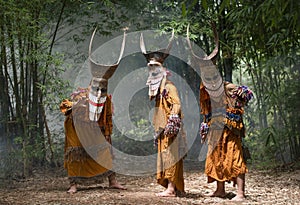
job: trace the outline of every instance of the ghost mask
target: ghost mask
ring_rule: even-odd
[[[117,68],[119,64],[123,54],[125,46],[125,40],[126,36],[124,31],[122,44],[120,53],[119,58],[116,63],[111,65],[101,64],[97,63],[96,61],[92,59],[92,44],[93,40],[96,30],[95,30],[91,38],[89,48],[89,60],[90,70],[92,75],[92,79],[90,84],[89,87],[89,119],[92,121],[98,121],[101,115],[107,96],[108,82],[109,78],[113,75]]]
[[[166,68],[162,66],[162,64],[154,60],[149,60],[151,61],[147,64],[148,68],[149,74],[146,85],[150,86],[149,87],[149,97],[153,97],[157,95],[158,91],[159,88],[164,77],[166,77]]]
[[[100,117],[102,111],[107,97],[107,89],[108,81],[105,79],[101,78],[97,78],[93,77],[89,88],[89,96],[88,94],[89,102],[89,119],[92,121],[98,121]]]
[[[195,54],[192,48],[192,46],[189,37],[189,25],[187,28],[187,42],[193,57],[193,59],[199,69],[201,74],[201,78],[204,85],[211,98],[215,100],[219,101],[224,93],[223,80],[220,74],[217,69],[215,64],[217,56],[219,43],[217,29],[216,31],[216,26],[213,22],[212,25],[214,36],[214,38],[216,45],[213,51],[210,55],[204,57],[200,57]]]
[[[169,56],[169,53],[172,46],[172,44],[174,37],[174,31],[173,29],[172,36],[169,41],[167,48],[156,51],[151,52],[147,52],[145,46],[143,38],[143,36],[141,33],[140,40],[140,46],[141,50],[147,61],[147,65],[149,74],[146,84],[147,85],[149,86],[149,92],[148,92],[150,99],[157,95],[159,89],[162,83],[162,82],[166,80],[167,72],[166,68],[163,65],[164,60]]]

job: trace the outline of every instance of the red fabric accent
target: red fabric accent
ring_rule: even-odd
[[[104,106],[105,103],[94,103],[93,101],[89,100],[89,103],[95,106],[100,107]]]

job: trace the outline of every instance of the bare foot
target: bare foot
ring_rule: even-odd
[[[113,189],[117,189],[126,190],[126,188],[118,183],[119,182],[112,182],[114,183],[110,183],[109,187]]]
[[[225,198],[226,197],[226,193],[224,192],[215,191],[214,193],[208,195],[208,196],[213,197]]]
[[[235,197],[230,200],[233,201],[244,201],[245,200],[245,196],[243,195],[236,195]]]
[[[156,193],[156,196],[161,197],[176,197],[176,196],[175,192],[169,191],[170,190],[165,190],[165,191],[158,193]]]
[[[72,194],[76,193],[77,191],[77,186],[76,185],[72,185],[67,192],[67,193]]]

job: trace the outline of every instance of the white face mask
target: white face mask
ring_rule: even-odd
[[[156,96],[162,80],[166,75],[166,70],[161,64],[161,63],[152,60],[148,63],[149,73],[149,77],[148,77],[146,85],[150,86],[149,87],[149,93],[148,93],[150,97]]]
[[[97,121],[100,119],[101,113],[103,109],[104,105],[106,101],[107,81],[100,78],[93,78],[90,88],[89,95],[89,119],[92,121]]]
[[[90,93],[89,94],[89,119],[92,121],[98,121],[100,118],[101,113],[103,109],[106,99],[106,95],[105,97],[95,96]]]

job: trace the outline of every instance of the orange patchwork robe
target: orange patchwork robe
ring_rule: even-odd
[[[71,184],[74,183],[102,182],[102,179],[112,174],[112,163],[111,142],[110,135],[112,134],[112,103],[110,97],[107,96],[99,121],[95,122],[89,120],[88,99],[86,96],[87,92],[81,95],[76,105],[72,106],[72,102],[68,100],[64,100],[61,104],[60,108],[66,117],[64,122],[65,134],[64,161],[64,166],[67,171]],[[104,136],[109,136],[106,140]]]
[[[221,182],[228,181],[232,181],[236,184],[236,179],[238,175],[247,173],[248,171],[245,160],[243,157],[242,146],[242,139],[245,135],[245,130],[242,118],[244,111],[242,107],[234,107],[235,99],[231,98],[230,95],[237,87],[236,85],[229,83],[224,83],[225,95],[224,100],[226,107],[226,111],[227,115],[240,117],[238,121],[228,118],[224,118],[224,127],[223,131],[220,136],[208,135],[208,152],[206,160],[205,168],[205,172],[208,177],[208,184],[216,180]],[[201,82],[200,89],[200,102],[201,112],[204,116],[204,120],[210,125],[210,121],[207,118],[211,112],[210,98],[208,93],[205,89],[204,85]],[[218,139],[218,140],[215,146],[211,146],[213,138]]]
[[[178,114],[181,119],[183,118],[180,106],[180,101],[177,90],[173,83],[170,81],[166,81],[165,88],[166,94],[164,98],[160,93],[156,97],[156,109],[155,113],[153,117],[154,128],[156,133],[160,133],[158,137],[158,147],[157,170],[157,183],[167,188],[168,184],[168,180],[174,183],[177,191],[178,190],[184,193],[183,163],[183,158],[185,153],[186,147],[185,135],[182,126],[180,133],[176,136],[171,137],[164,134],[163,129],[165,128],[168,119],[171,114]]]

